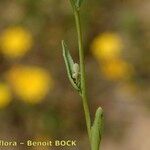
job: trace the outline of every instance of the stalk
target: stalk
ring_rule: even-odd
[[[74,10],[75,21],[76,25],[77,35],[78,39],[79,53],[80,68],[81,80],[81,92],[82,90],[81,94],[83,106],[85,115],[86,123],[89,139],[90,141],[91,135],[91,121],[89,108],[88,103],[87,97],[86,84],[86,78],[85,69],[84,54],[83,46],[82,33],[81,27],[80,14],[79,10]]]
[[[103,111],[101,107],[100,107],[96,110],[95,117],[93,124],[91,124],[91,120],[88,102],[87,95],[86,81],[85,64],[84,52],[83,45],[82,33],[80,15],[80,7],[83,1],[84,0],[70,0],[73,10],[74,14],[76,27],[77,33],[78,44],[79,52],[79,65],[76,63],[74,61],[65,42],[63,40],[62,43],[63,55],[69,80],[72,85],[79,93],[82,99],[82,101],[85,117],[87,130],[90,144],[91,150],[99,150],[100,145],[101,141],[103,128],[104,122]]]

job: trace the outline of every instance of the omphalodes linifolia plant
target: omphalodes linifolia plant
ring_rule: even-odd
[[[95,118],[92,125],[92,123],[89,108],[87,94],[86,82],[85,63],[83,43],[82,34],[81,22],[80,13],[81,8],[83,1],[84,0],[70,0],[70,1],[75,19],[76,28],[77,32],[78,45],[79,59],[79,63],[75,62],[74,61],[69,51],[68,47],[64,41],[62,41],[63,56],[64,58],[65,63],[68,76],[69,80],[74,88],[75,88],[81,97],[83,105],[83,109],[84,109],[86,123],[87,129],[90,145],[90,149],[93,150],[99,150],[102,136],[102,131],[104,122],[103,119],[103,111],[101,107],[98,108],[95,114]]]

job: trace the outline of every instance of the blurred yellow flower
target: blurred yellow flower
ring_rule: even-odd
[[[95,58],[100,59],[107,59],[105,60],[115,58],[121,55],[120,54],[120,53],[123,46],[122,43],[121,39],[119,35],[115,33],[104,33],[100,35],[95,38],[91,46],[91,50]]]
[[[24,101],[33,104],[40,103],[44,97],[48,92],[50,90],[53,88],[53,82],[52,77],[48,74],[46,70],[37,67],[21,66],[17,66],[19,67],[12,68],[7,74],[8,81],[11,83],[12,87],[17,95]]]
[[[9,58],[16,58],[21,57],[29,50],[30,50],[31,47],[33,43],[33,40],[31,35],[30,32],[29,32],[25,29],[21,27],[11,27],[7,29],[3,31],[3,32],[0,39],[1,49],[1,50],[4,55],[5,56]]]
[[[4,108],[5,107],[11,102],[12,98],[12,97],[9,87],[6,85],[8,84],[0,83],[0,108]]]
[[[107,79],[114,80],[126,79],[126,78],[130,77],[130,74],[131,76],[133,70],[131,65],[124,61],[120,59],[116,59],[115,61],[115,59],[107,63],[105,63],[101,66],[102,72],[105,76]]]

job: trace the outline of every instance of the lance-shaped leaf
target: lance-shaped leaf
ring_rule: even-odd
[[[84,0],[70,0],[70,2],[73,8],[77,10],[80,8],[83,1]]]
[[[80,91],[79,86],[78,88],[77,82],[76,84],[73,78],[72,79],[73,72],[73,68],[74,62],[70,54],[67,46],[63,40],[62,43],[63,55],[65,63],[68,76],[69,79],[72,85],[76,90]]]
[[[78,7],[79,9],[81,5],[83,1],[84,0],[75,0],[76,2],[77,9]]]
[[[75,0],[70,0],[71,6],[72,4],[73,9],[76,9]]]
[[[91,144],[92,150],[99,150],[101,140],[103,127],[104,126],[104,122],[103,111],[101,107],[99,107],[96,112],[94,121],[93,125],[91,129]]]

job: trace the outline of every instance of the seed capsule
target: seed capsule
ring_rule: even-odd
[[[75,73],[79,73],[79,65],[76,63],[74,63],[73,68],[73,72]]]
[[[73,68],[73,72],[72,77],[77,80],[79,75],[79,69],[80,71],[79,66],[77,63],[74,63]]]

